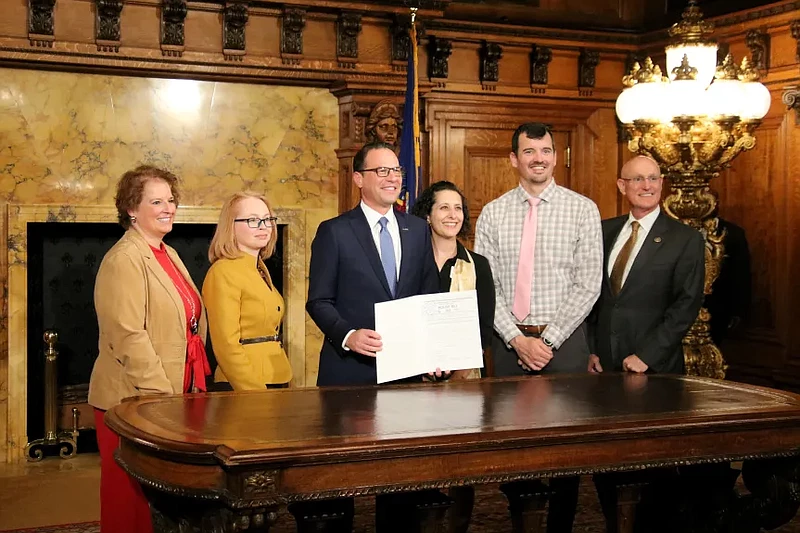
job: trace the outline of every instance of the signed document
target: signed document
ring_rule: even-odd
[[[377,353],[377,382],[381,383],[432,372],[438,369],[450,371],[483,367],[483,362],[479,323],[476,291],[466,291],[421,295],[375,304],[375,329],[382,338],[383,350]]]

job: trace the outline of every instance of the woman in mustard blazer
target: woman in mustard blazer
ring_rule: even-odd
[[[285,312],[284,300],[274,286],[264,262],[274,252],[277,239],[277,220],[263,195],[250,192],[239,192],[230,197],[223,206],[215,233],[210,246],[209,257],[212,264],[204,281],[202,292],[207,309],[212,344],[218,364],[215,374],[214,390],[263,390],[269,388],[288,386],[292,378],[292,370],[280,339],[280,325]]]
[[[103,258],[95,281],[94,300],[99,329],[99,352],[92,371],[87,402],[95,408],[95,423],[101,462],[101,533],[149,533],[153,531],[148,503],[138,483],[129,477],[114,461],[114,452],[119,444],[119,437],[104,424],[104,413],[127,397],[153,394],[177,394],[205,389],[205,376],[210,374],[204,348],[206,335],[205,314],[199,292],[175,250],[163,243],[162,238],[171,231],[179,199],[178,179],[174,174],[152,166],[141,166],[124,174],[117,186],[116,200],[119,222],[127,231]]]

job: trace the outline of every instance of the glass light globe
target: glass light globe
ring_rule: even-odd
[[[754,119],[759,120],[763,118],[769,111],[771,103],[771,96],[768,89],[761,82],[742,82],[742,93],[743,95],[740,116],[743,119],[750,120]]]
[[[641,102],[639,109],[640,118],[647,120],[665,123],[670,121],[672,117],[669,109],[663,105],[668,90],[669,84],[660,82],[639,83],[640,90],[637,96]]]
[[[706,104],[706,95],[705,86],[694,80],[679,80],[670,82],[667,86],[664,99],[665,107],[671,117],[686,116],[698,116],[705,115],[707,111]]]
[[[615,107],[618,118],[624,124],[631,124],[636,119],[641,118],[637,115],[636,102],[636,89],[639,85],[635,85],[631,87],[625,88],[617,98]]]
[[[711,117],[740,116],[743,105],[745,105],[745,95],[743,91],[743,84],[740,80],[717,79],[706,89],[706,101],[708,105],[706,112]]]
[[[716,72],[717,60],[717,45],[713,43],[690,43],[684,44],[669,45],[665,48],[666,54],[667,73],[672,73],[673,69],[680,66],[684,55],[687,55],[689,65],[697,69],[696,81],[704,88],[708,86],[712,81]],[[675,76],[670,74],[671,78]]]

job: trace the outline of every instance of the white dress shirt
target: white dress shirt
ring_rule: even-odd
[[[614,245],[611,250],[607,267],[607,272],[610,277],[616,259],[625,243],[631,235],[632,231],[631,223],[636,220],[640,225],[636,241],[622,275],[621,287],[623,287],[631,268],[649,233],[660,213],[660,207],[657,206],[655,210],[638,220],[631,214],[618,235]]]
[[[395,253],[396,273],[398,280],[400,271],[401,257],[401,246],[399,225],[392,208],[386,214],[382,214],[371,208],[361,201],[360,206],[368,222],[375,245],[379,255],[381,255],[380,238],[380,231],[381,227],[379,221],[383,216],[388,219],[387,229],[392,239]]]

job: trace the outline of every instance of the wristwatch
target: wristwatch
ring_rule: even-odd
[[[551,348],[555,347],[554,346],[553,342],[544,337],[540,337],[541,341],[548,347]]]

